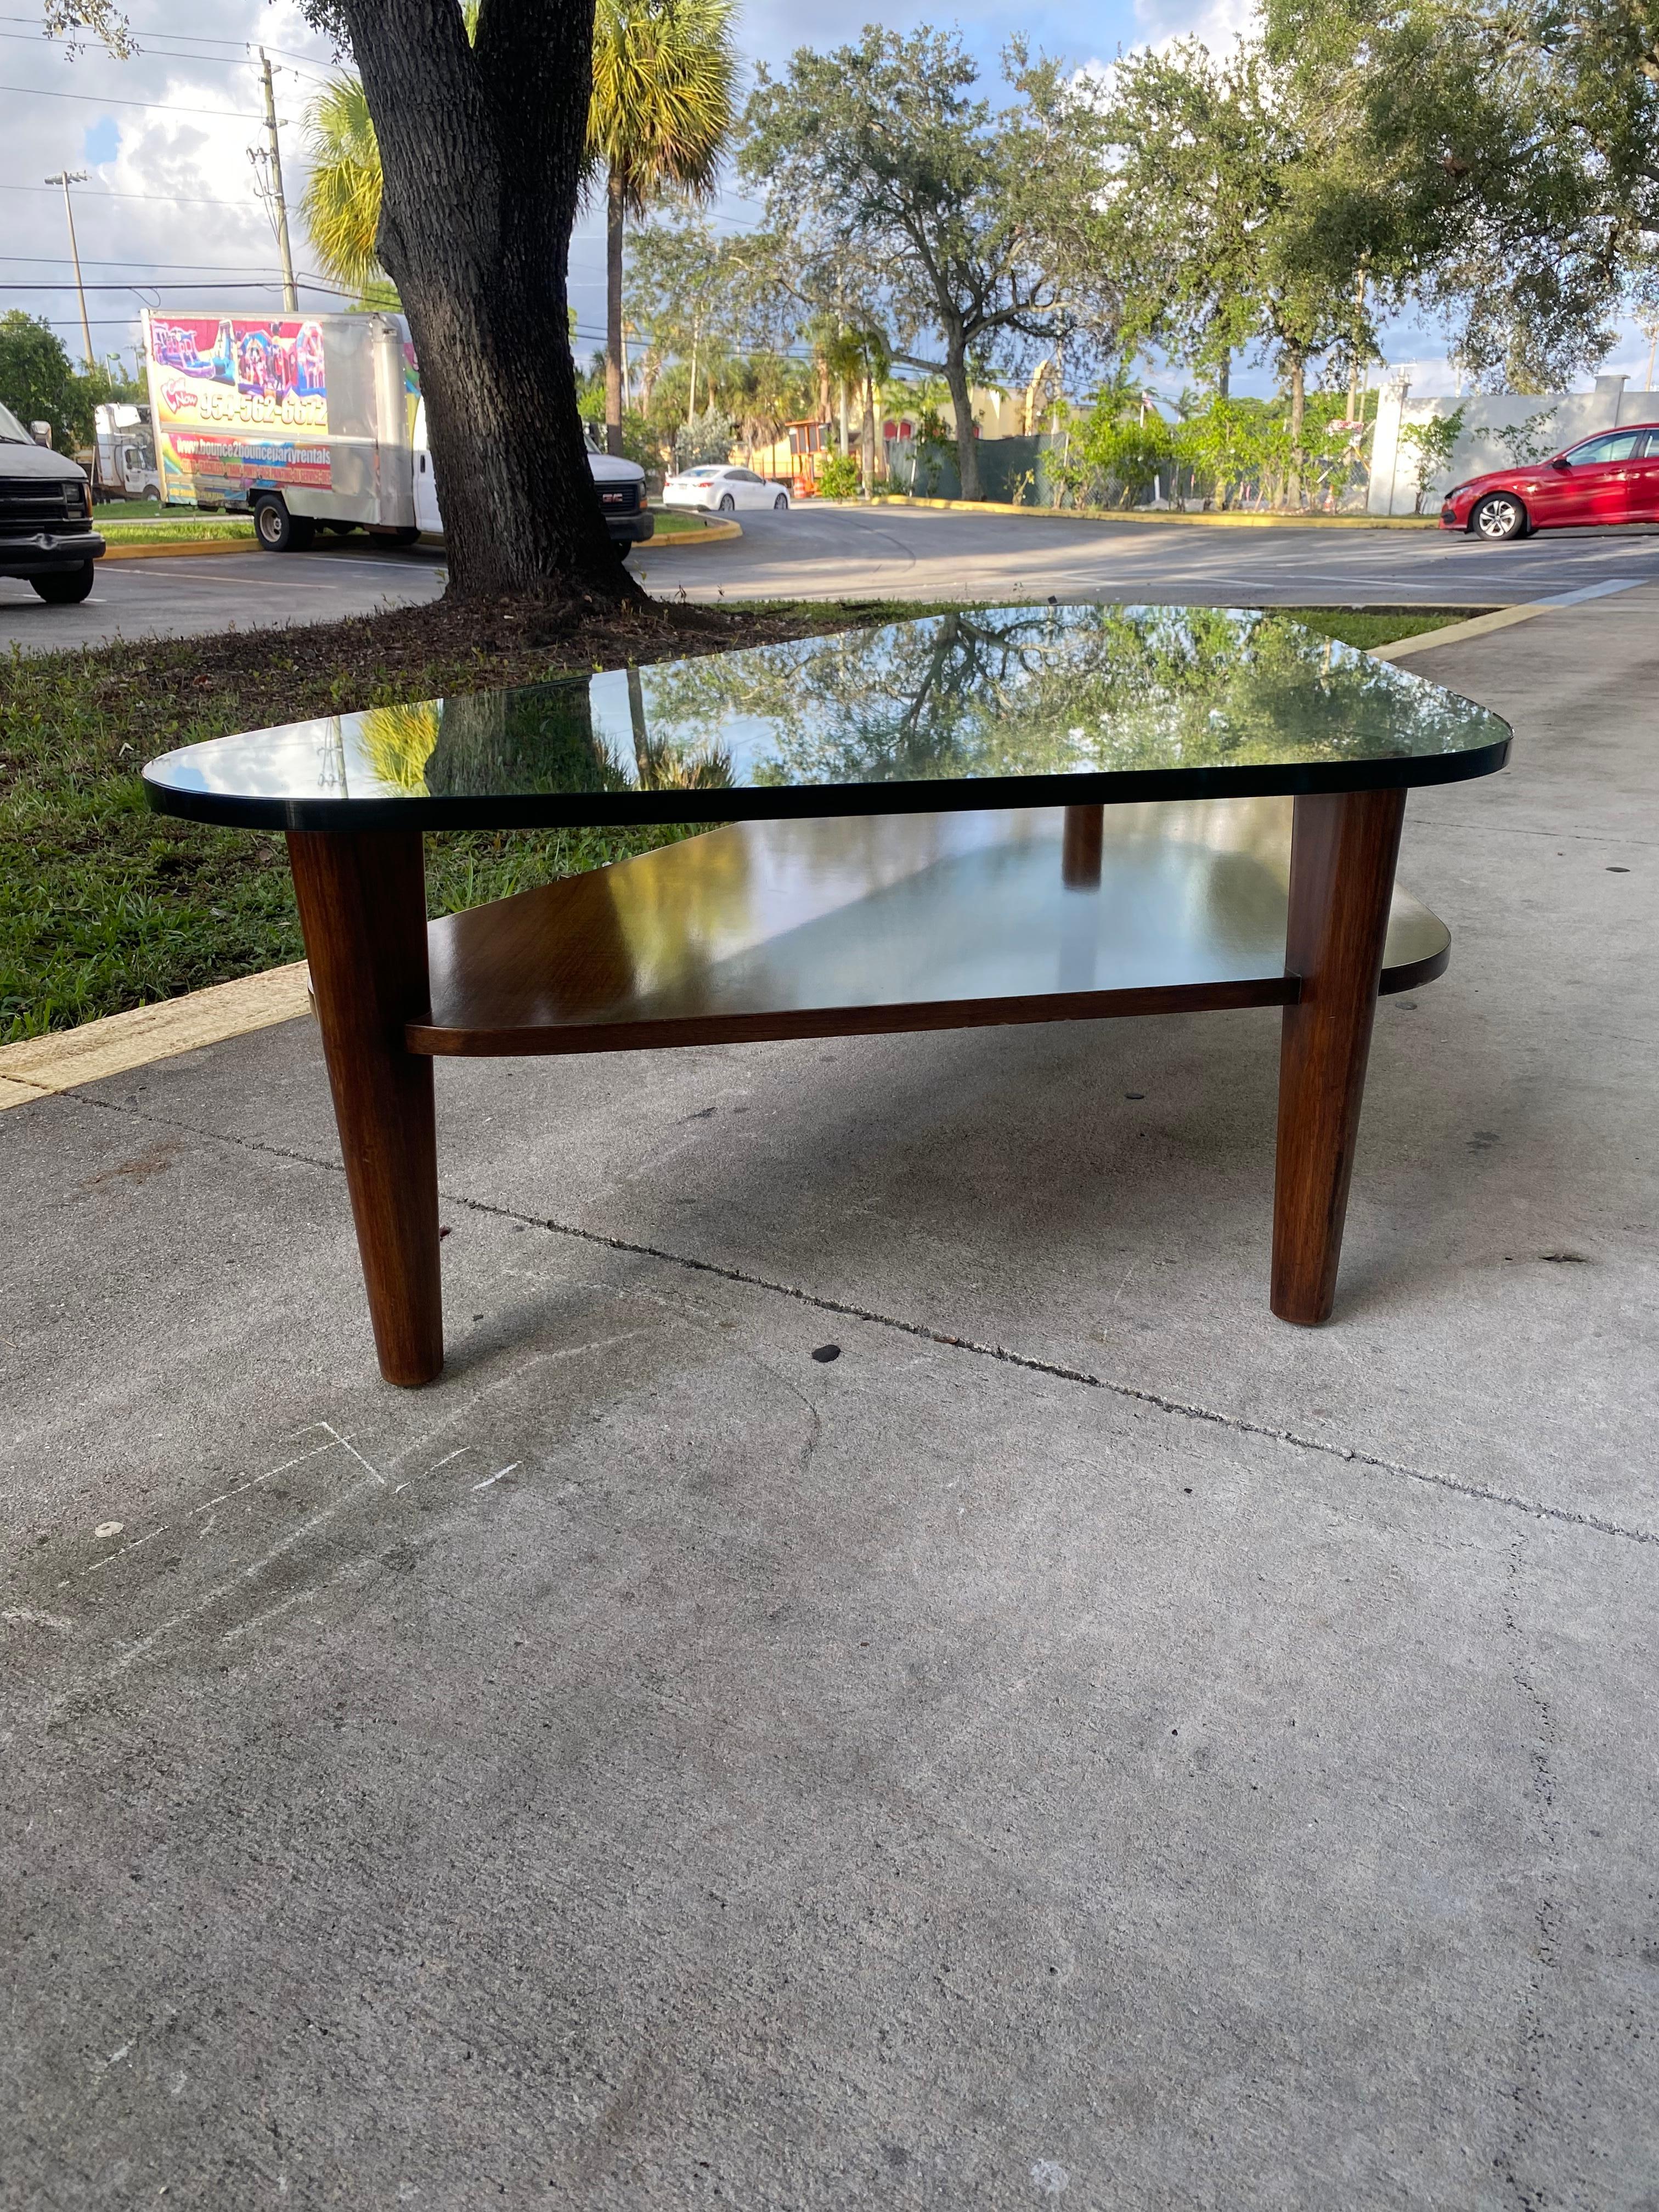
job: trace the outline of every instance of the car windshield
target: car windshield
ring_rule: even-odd
[[[0,403],[0,442],[27,444],[33,442],[22,426],[3,404]]]
[[[717,468],[711,465],[702,465],[689,470],[684,473],[690,477],[702,479],[708,479],[722,472]]]

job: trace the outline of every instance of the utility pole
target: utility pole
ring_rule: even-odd
[[[260,189],[272,219],[280,254],[283,280],[283,307],[289,313],[297,312],[298,304],[284,195],[271,66],[263,46],[258,52],[262,74],[268,146],[262,163],[255,155],[256,167],[265,170]]]
[[[66,216],[78,297],[82,330],[84,364],[88,374],[94,370],[94,364],[86,301],[72,212],[70,187],[72,183],[88,181],[88,173],[83,169],[76,172],[63,172],[45,179],[46,185],[61,185],[64,191]]]

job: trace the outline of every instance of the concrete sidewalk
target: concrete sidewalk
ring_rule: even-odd
[[[1442,649],[1421,668],[1516,721],[1516,765],[1503,779],[1413,797],[1401,875],[1454,928],[1449,976],[1380,1012],[1336,1320],[1316,1334],[1274,1323],[1266,1307],[1277,1022],[1256,1014],[440,1070],[450,1369],[415,1396],[376,1382],[315,1030],[292,1022],[6,1113],[4,1738],[0,1915],[9,1961],[0,2205],[863,2206],[1620,2208],[1659,2206],[1655,1149],[1659,592],[1642,590]]]

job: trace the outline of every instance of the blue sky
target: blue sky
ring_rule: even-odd
[[[152,302],[175,306],[240,304],[254,310],[280,303],[276,249],[266,215],[255,198],[247,148],[260,137],[261,97],[252,42],[263,40],[271,52],[290,204],[296,204],[304,178],[303,110],[331,65],[329,47],[306,26],[293,0],[191,0],[188,6],[133,0],[131,16],[143,52],[124,64],[94,49],[75,62],[41,38],[30,0],[0,0],[0,88],[9,125],[0,158],[0,305],[47,314],[77,357],[82,348],[61,193],[42,181],[67,166],[92,173],[74,199],[95,353],[133,348],[141,280]],[[1038,7],[979,3],[954,9],[884,7],[880,19],[898,29],[953,21],[988,74],[1011,34],[1076,64],[1108,60],[1120,49],[1193,32],[1220,45],[1249,21],[1248,0],[1054,0]],[[854,39],[872,12],[868,0],[752,0],[738,21],[744,54],[778,68],[800,44],[831,46]],[[603,325],[602,258],[595,224],[587,221],[573,240],[570,277],[584,349],[599,342]],[[1413,362],[1414,389],[1451,389],[1438,335],[1406,326],[1388,333],[1390,362]],[[1630,331],[1607,366],[1637,374],[1646,368],[1647,345]],[[754,222],[759,211],[729,191],[717,205],[720,221],[737,228]],[[295,219],[295,258],[303,275],[309,264],[307,243]],[[1267,388],[1261,369],[1241,378],[1241,388]],[[301,285],[307,303],[330,304],[325,292]]]

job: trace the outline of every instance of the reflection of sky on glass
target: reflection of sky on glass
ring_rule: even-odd
[[[904,623],[532,686],[448,702],[324,718],[188,747],[152,764],[146,775],[161,791],[293,802],[550,794],[599,798],[647,785],[659,791],[779,784],[825,787],[1062,775],[1082,770],[1152,770],[1426,757],[1491,747],[1507,733],[1494,716],[1420,678],[1304,630],[1281,616],[1216,609],[1030,607],[962,611]]]

